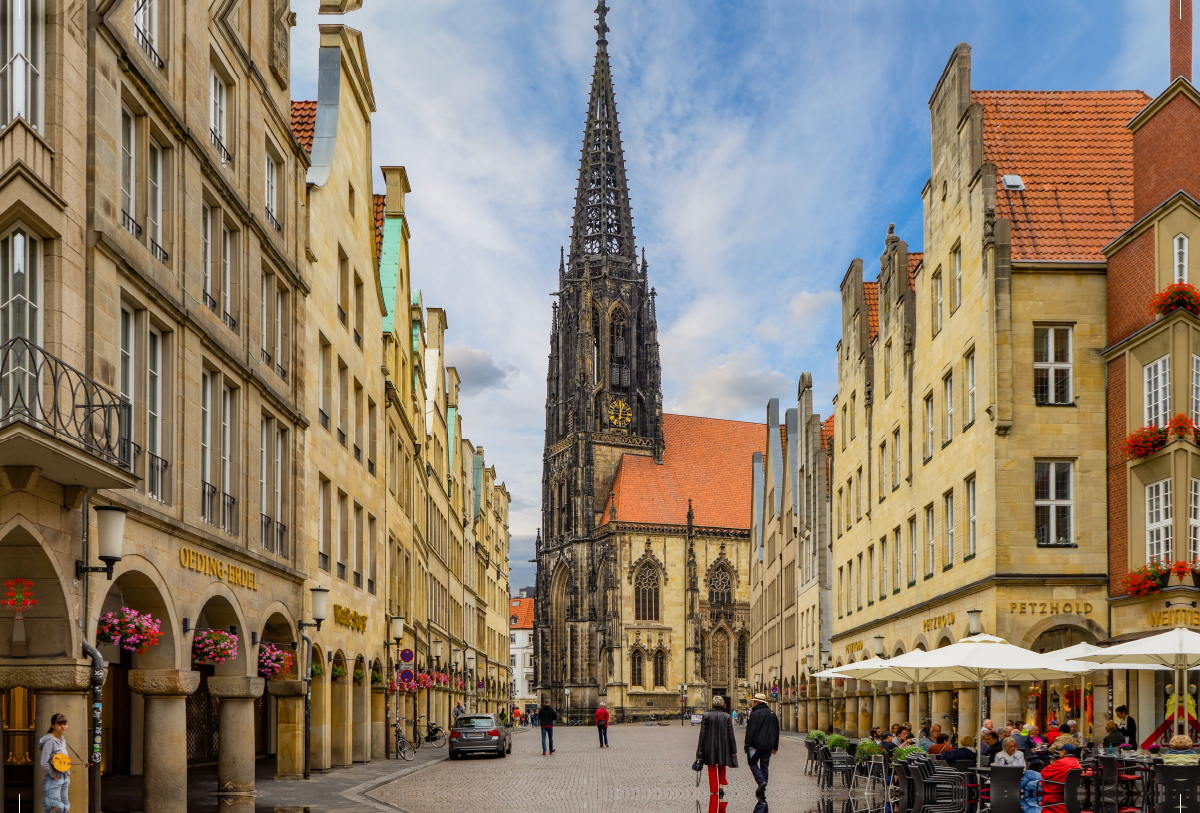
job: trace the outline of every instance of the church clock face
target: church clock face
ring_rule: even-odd
[[[610,405],[608,414],[611,424],[619,428],[624,428],[628,427],[631,421],[631,410],[625,399],[615,399]]]

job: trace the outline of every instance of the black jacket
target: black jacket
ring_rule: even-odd
[[[542,727],[552,727],[557,718],[557,714],[550,705],[546,704],[541,707],[538,712],[538,724]]]
[[[724,711],[712,709],[705,712],[702,718],[697,749],[697,758],[705,765],[722,765],[732,767],[737,767],[735,735],[730,715]]]
[[[1133,717],[1127,715],[1124,720],[1118,721],[1118,730],[1124,733],[1126,737],[1126,742],[1137,747],[1137,725]]]
[[[1103,745],[1110,746],[1119,746],[1126,743],[1125,734],[1119,729],[1115,729],[1114,731],[1107,733],[1103,740]]]
[[[772,752],[778,750],[779,738],[779,720],[766,704],[760,704],[755,706],[749,716],[744,737],[744,748],[748,751],[750,747],[760,751]]]

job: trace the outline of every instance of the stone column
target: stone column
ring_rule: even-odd
[[[807,714],[807,731],[816,730],[820,728],[820,704],[822,701],[818,698],[809,699]]]
[[[825,689],[822,694],[818,699],[816,705],[816,724],[814,727],[822,732],[829,733],[831,722],[830,698],[828,694],[828,689]]]
[[[310,772],[325,772],[331,768],[331,753],[330,748],[331,738],[330,697],[329,682],[315,677],[311,685],[309,761]]]
[[[146,735],[143,739],[142,812],[147,813],[187,813],[187,778],[186,697],[199,689],[200,672],[179,670],[133,670],[129,672],[129,688],[144,697],[144,728]]]
[[[361,684],[352,684],[352,711],[353,715],[352,730],[352,754],[354,762],[369,762],[371,758],[371,699],[371,690],[368,670]]]
[[[352,721],[351,696],[352,677],[349,673],[336,680],[330,682],[330,767],[349,767],[352,763],[351,736]]]
[[[889,696],[886,692],[886,686],[879,686],[874,699],[874,711],[872,721],[872,727],[879,727],[886,730],[890,726],[889,715]]]
[[[951,715],[952,691],[948,689],[938,688],[932,692],[933,696],[932,700],[933,706],[930,716],[932,720],[931,725],[939,725],[944,733],[949,733],[951,729]],[[935,684],[939,687],[946,686],[950,684]]]
[[[959,723],[958,730],[959,738],[968,734],[974,737],[978,748],[979,732],[982,722],[979,716],[979,690],[977,685],[960,684],[958,691],[958,715]]]
[[[858,718],[858,695],[848,694],[844,698],[842,724],[839,732],[845,736],[852,737],[857,734]]]
[[[208,679],[208,687],[211,697],[220,698],[219,714],[218,788],[220,792],[230,794],[253,794],[255,787],[255,700],[262,696],[266,681],[260,677],[238,676],[215,676]]]
[[[1025,714],[1020,695],[1020,686],[1016,684],[1009,684],[1008,692],[1006,697],[1003,685],[987,688],[989,701],[988,706],[988,714],[997,726],[1004,724],[1009,720],[1023,721]]]
[[[858,695],[859,699],[859,716],[857,732],[859,738],[869,738],[872,725],[874,706],[871,692],[866,687],[870,684],[865,681],[859,681]]]
[[[386,759],[385,749],[386,735],[386,718],[385,714],[387,697],[385,686],[373,686],[371,690],[370,719],[370,759]]]
[[[900,692],[890,694],[889,711],[889,719],[888,723],[889,727],[893,725],[909,722],[908,715],[908,703],[909,697],[906,693]]]
[[[305,683],[301,680],[271,680],[266,683],[267,691],[277,699],[277,719],[276,780],[299,780],[303,778],[304,718],[304,705]]]

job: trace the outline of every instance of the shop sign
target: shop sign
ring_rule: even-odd
[[[215,577],[230,584],[256,591],[259,589],[258,574],[254,571],[240,566],[231,561],[224,560],[212,555],[186,547],[180,547],[180,563],[183,568],[192,570],[202,574]]]
[[[358,630],[361,633],[365,633],[367,620],[367,615],[349,609],[338,604],[333,604],[333,618],[336,623]]]
[[[1010,602],[1010,613],[1021,614],[1056,615],[1062,613],[1088,614],[1092,612],[1093,605],[1089,602],[1075,601],[1077,602],[1064,601],[1066,602]]]
[[[860,651],[863,649],[863,641],[856,641],[858,642],[853,642],[846,645],[845,649],[848,654]]]
[[[1168,609],[1163,611],[1148,613],[1149,625],[1155,627],[1200,626],[1200,610],[1194,609]]]
[[[955,614],[951,612],[941,615],[925,619],[923,623],[923,632],[928,632],[937,630],[943,627],[955,624]]]

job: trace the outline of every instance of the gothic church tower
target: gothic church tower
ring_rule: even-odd
[[[638,260],[606,38],[608,7],[600,0],[596,9],[598,38],[575,202],[569,254],[560,258],[557,301],[553,309],[547,384],[541,537],[538,545],[537,636],[538,685],[557,705],[564,702],[563,688],[572,688],[572,707],[588,706],[595,698],[606,613],[596,581],[601,552],[592,536],[606,505],[619,461],[624,454],[651,455],[660,462],[663,451],[661,380],[653,290],[648,284],[645,256]]]

